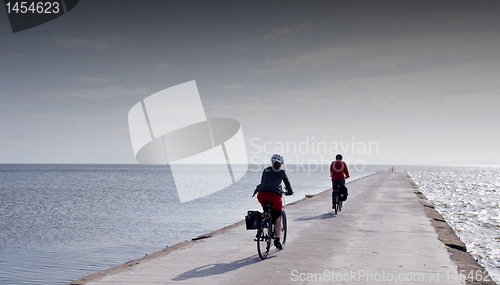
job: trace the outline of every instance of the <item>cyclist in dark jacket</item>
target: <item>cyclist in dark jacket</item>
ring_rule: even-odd
[[[277,154],[276,154],[271,157],[272,166],[268,167],[263,171],[260,184],[255,191],[254,194],[258,193],[257,198],[264,209],[264,203],[262,202],[269,201],[273,203],[271,208],[276,237],[274,245],[281,250],[282,246],[280,241],[281,229],[282,197],[283,193],[281,182],[284,182],[286,191],[284,195],[292,195],[293,191],[285,171],[280,168],[284,162],[283,157]]]

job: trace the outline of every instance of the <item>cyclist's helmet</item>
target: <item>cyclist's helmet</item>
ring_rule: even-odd
[[[274,154],[271,159],[271,161],[274,165],[274,162],[279,162],[277,163],[283,164],[284,162],[284,160],[282,156],[278,154]]]
[[[340,154],[337,154],[336,156],[336,160],[342,160],[343,158],[344,157]]]

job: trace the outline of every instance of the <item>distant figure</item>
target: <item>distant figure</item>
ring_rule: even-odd
[[[332,162],[330,168],[332,183],[332,190],[342,189],[340,188],[345,185],[345,179],[349,178],[350,177],[348,169],[346,163],[342,160],[343,158],[341,154],[337,154],[336,159],[336,161]],[[334,202],[334,191],[332,191],[332,208],[334,208],[335,207]]]
[[[274,223],[276,239],[274,244],[277,249],[281,250],[282,246],[280,242],[281,228],[282,202],[282,196],[283,192],[281,184],[284,181],[286,191],[284,195],[294,195],[288,178],[284,170],[280,169],[284,161],[283,156],[276,154],[274,154],[271,159],[272,166],[265,168],[262,174],[261,183],[254,192],[254,196],[258,192],[257,198],[263,208],[265,207],[264,202],[269,201],[273,203],[271,207],[271,215]]]

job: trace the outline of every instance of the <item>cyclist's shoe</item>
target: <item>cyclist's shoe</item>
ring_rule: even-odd
[[[274,241],[274,245],[278,250],[282,250],[283,248],[283,247],[279,239],[275,239]]]

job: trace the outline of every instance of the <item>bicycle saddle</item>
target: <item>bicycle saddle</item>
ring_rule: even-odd
[[[270,210],[273,203],[274,202],[269,201],[265,201],[262,203],[264,206],[264,211],[266,211]]]

